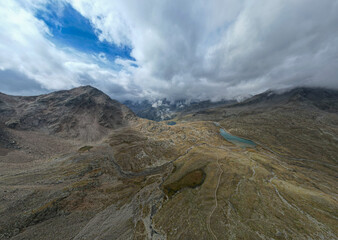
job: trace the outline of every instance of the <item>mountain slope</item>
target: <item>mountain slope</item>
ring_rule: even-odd
[[[182,114],[178,119],[189,121],[204,120],[213,120],[218,121],[233,134],[245,138],[252,139],[265,145],[276,151],[296,157],[300,157],[330,162],[331,163],[336,161],[337,142],[338,130],[337,132],[338,118],[338,90],[302,88],[298,88],[279,94],[268,92],[257,95],[243,102],[229,106],[214,108],[203,112],[199,112],[193,115],[187,114]],[[326,151],[321,150],[325,145]]]
[[[336,95],[316,94],[317,98],[304,96],[296,90],[296,94],[274,96],[273,102],[263,96],[256,96],[257,102],[228,106],[221,106],[201,111],[187,112],[177,117],[175,125],[138,118],[126,116],[122,127],[106,128],[108,133],[98,140],[83,140],[70,134],[66,131],[58,133],[48,130],[48,124],[27,128],[8,128],[3,124],[1,130],[6,132],[0,143],[6,146],[0,154],[0,239],[189,239],[338,239],[337,218],[338,207],[337,197],[338,115],[333,108],[322,107],[323,103],[333,103]],[[88,106],[88,97],[80,97],[72,107],[88,113],[87,119],[96,119],[96,110]],[[2,104],[1,111],[7,111],[6,116],[26,116],[16,113],[21,107],[6,108]],[[225,131],[236,136],[251,140],[249,145],[223,136]],[[77,89],[68,99],[77,98]],[[11,99],[0,99],[9,106]],[[48,105],[55,105],[60,100],[53,100]],[[120,113],[107,110],[103,114]]]
[[[61,91],[39,96],[29,97],[19,97],[0,94],[0,112],[1,114],[0,121],[10,128],[21,130],[35,130],[70,138],[78,138],[84,140],[96,140],[107,134],[107,129],[114,129],[126,125],[129,121],[136,117],[128,108],[118,102],[113,100],[102,92],[90,86],[85,86],[66,91]]]
[[[268,105],[280,105],[289,103],[306,105],[304,104],[312,105],[322,110],[330,112],[338,112],[338,91],[336,90],[325,89],[317,88],[296,88],[279,94],[273,91],[269,91],[259,94],[248,99],[240,103],[232,105],[235,107],[241,106]]]

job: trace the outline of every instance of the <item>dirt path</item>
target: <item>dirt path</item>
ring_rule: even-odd
[[[207,223],[207,227],[208,231],[212,234],[213,238],[217,240],[217,238],[213,231],[212,230],[210,224],[211,218],[214,212],[218,206],[217,195],[217,193],[219,186],[222,174],[223,174],[223,170],[220,165],[218,155],[217,156],[217,164],[220,171],[220,172],[214,194],[215,201],[215,205],[210,213],[208,217]]]

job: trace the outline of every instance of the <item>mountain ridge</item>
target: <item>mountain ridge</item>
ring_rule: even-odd
[[[230,239],[337,239],[337,193],[338,114],[331,109],[324,111],[335,100],[335,95],[308,94],[301,91],[286,97],[262,95],[255,98],[260,100],[255,103],[234,106],[226,105],[180,112],[170,124],[166,121],[158,122],[136,117],[130,110],[90,86],[36,97],[13,97],[5,95],[0,96],[0,217],[0,239],[53,239],[57,240],[72,239]],[[242,139],[255,144],[244,145],[237,139]],[[321,108],[314,107],[320,101]]]
[[[234,108],[247,106],[256,107],[261,107],[274,106],[288,104],[302,104],[305,106],[314,106],[320,109],[330,112],[338,112],[338,90],[312,87],[299,87],[281,91],[279,90],[269,90],[259,94],[249,97],[244,100],[239,102],[235,100],[225,100],[214,102],[209,101],[211,100],[191,102],[187,100],[174,101],[173,103],[164,99],[157,100],[153,103],[145,100],[141,102],[124,101],[124,104],[128,106],[139,117],[157,121],[161,121],[170,120],[190,113],[197,114],[210,111],[214,108],[225,107]]]
[[[0,110],[1,114],[0,121],[10,128],[21,130],[38,130],[52,134],[57,134],[64,137],[79,138],[84,138],[88,140],[102,138],[106,131],[105,129],[113,129],[127,125],[129,122],[137,117],[125,106],[117,101],[112,99],[101,91],[91,86],[84,86],[69,90],[65,90],[36,96],[29,96],[25,97],[0,94]]]
[[[267,104],[271,103],[274,104],[299,103],[309,103],[323,110],[338,112],[338,90],[333,89],[319,88],[302,87],[298,87],[279,93],[276,91],[271,90],[258,94],[239,103],[232,105],[233,107],[241,106],[259,104]]]

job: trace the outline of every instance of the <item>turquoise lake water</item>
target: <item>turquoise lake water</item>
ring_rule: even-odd
[[[176,122],[174,121],[169,121],[171,122],[167,122],[167,125],[176,125]]]
[[[220,134],[227,140],[235,144],[237,144],[246,147],[253,147],[257,145],[253,142],[253,141],[245,139],[235,136],[232,135],[224,130],[225,129],[220,129]]]

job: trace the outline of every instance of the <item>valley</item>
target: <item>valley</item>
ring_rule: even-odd
[[[158,122],[138,117],[126,107],[92,87],[81,87],[76,89],[34,97],[14,97],[0,94],[0,131],[0,239],[329,239],[338,239],[337,159],[338,153],[338,92],[331,90],[298,89],[282,94],[256,96],[241,103],[215,106],[201,110],[196,109],[178,112],[171,121],[174,125],[164,121]]]

